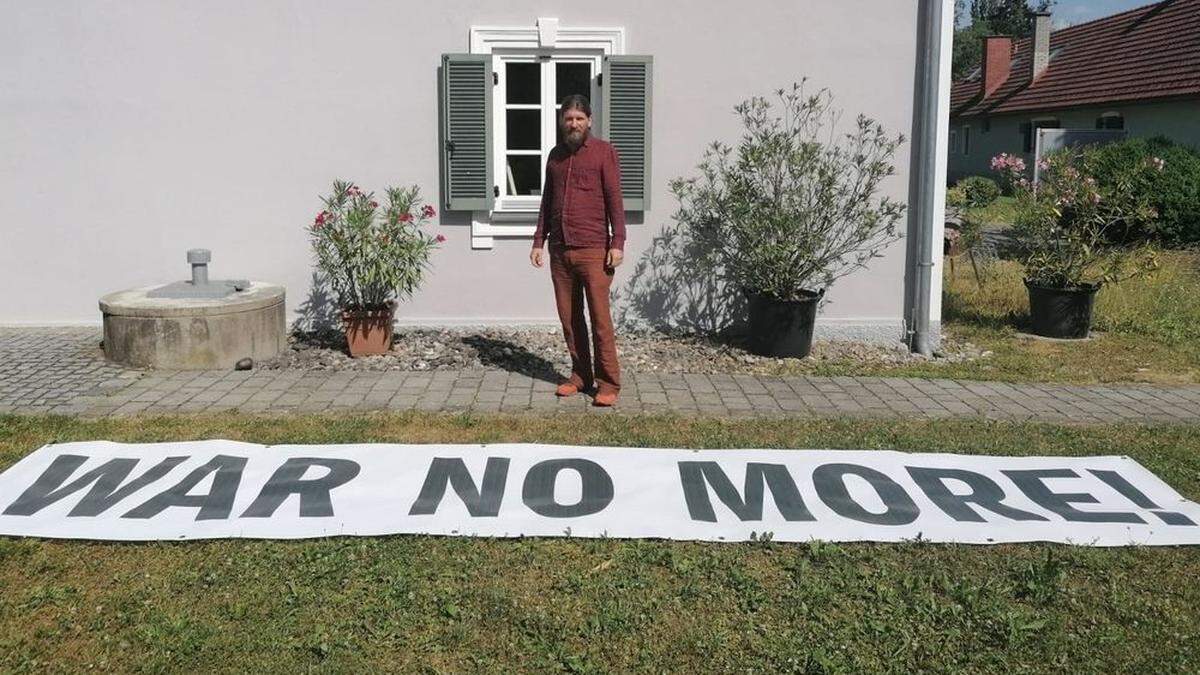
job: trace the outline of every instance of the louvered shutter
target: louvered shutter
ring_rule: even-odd
[[[615,146],[619,156],[625,209],[631,211],[644,211],[650,208],[650,177],[652,56],[604,56],[602,75],[603,105],[600,136]]]
[[[445,210],[490,210],[494,203],[493,186],[491,111],[493,91],[492,55],[444,54],[439,72],[441,171],[441,204]]]

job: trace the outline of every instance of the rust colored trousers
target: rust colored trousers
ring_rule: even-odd
[[[601,247],[572,248],[550,243],[550,269],[557,309],[572,364],[572,371],[569,381],[584,389],[596,386],[600,394],[620,392],[620,376],[609,296],[614,270],[605,266],[607,250]],[[589,347],[589,318],[591,326]]]

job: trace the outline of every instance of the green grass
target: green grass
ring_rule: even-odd
[[[850,360],[815,363],[786,363],[777,369],[778,374],[807,373],[822,375],[880,376],[1075,383],[1143,382],[1161,384],[1200,384],[1200,254],[1193,252],[1166,252],[1161,255],[1161,268],[1148,277],[1105,286],[1097,296],[1094,320],[1095,338],[1089,341],[1053,342],[1028,338],[1028,298],[1019,264],[1013,261],[982,262],[983,287],[978,284],[968,259],[959,257],[953,276],[947,267],[944,278],[943,333],[992,352],[990,357],[957,364],[937,361],[892,365]]]
[[[1016,212],[1016,198],[1009,196],[1001,196],[989,205],[982,208],[970,209],[970,214],[986,225],[1005,225],[1010,226],[1014,223]]]
[[[1200,548],[1083,549],[1052,545],[955,546],[926,544],[860,545],[536,539],[504,540],[397,536],[296,541],[225,541],[123,544],[0,538],[0,672],[73,672],[90,668],[123,671],[513,671],[597,672],[646,671],[869,672],[1195,672],[1200,666]],[[1200,435],[1181,427],[1065,427],[977,422],[874,422],[827,420],[692,420],[669,417],[502,417],[405,414],[339,417],[202,417],[96,421],[0,416],[0,468],[49,441],[100,439],[147,441],[223,438],[266,443],[543,441],[615,446],[887,448],[986,454],[1129,454],[1190,498],[1200,498]]]

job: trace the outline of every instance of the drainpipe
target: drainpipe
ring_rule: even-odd
[[[918,89],[914,143],[917,197],[913,206],[918,241],[913,262],[914,295],[912,301],[911,350],[927,356],[932,354],[931,313],[935,221],[941,213],[944,218],[944,204],[938,205],[938,197],[944,195],[945,167],[939,164],[939,139],[948,121],[941,119],[943,91],[942,56],[946,14],[945,5],[951,0],[922,0],[919,4],[919,32],[918,65],[916,83]]]

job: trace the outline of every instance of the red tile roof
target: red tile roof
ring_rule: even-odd
[[[1015,40],[1011,75],[992,95],[980,101],[981,80],[979,74],[953,84],[951,96],[951,116],[964,116],[1050,110],[1084,105],[1200,96],[1200,0],[1165,0],[1158,3],[1056,31],[1051,34],[1049,67],[1037,80],[1031,82],[1031,38]]]

